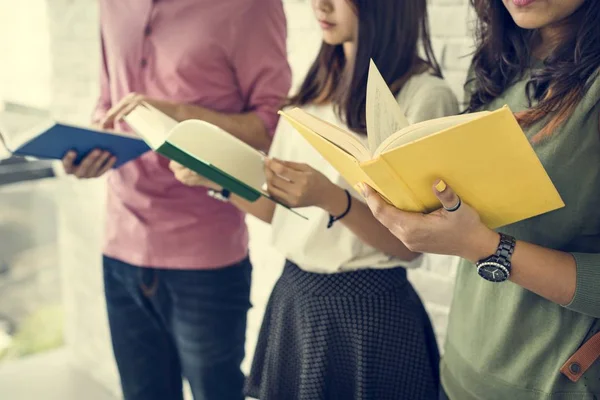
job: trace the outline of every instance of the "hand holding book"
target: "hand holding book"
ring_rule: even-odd
[[[187,186],[199,186],[204,187],[215,190],[222,190],[221,186],[197,173],[190,169],[182,165],[175,161],[170,161],[169,166],[170,170],[174,173],[176,179],[182,183]]]
[[[79,163],[76,163],[78,154],[74,151],[69,151],[62,160],[63,166],[65,173],[72,175],[80,179],[98,178],[113,168],[116,162],[116,157],[112,156],[109,152],[96,149],[87,154]]]
[[[267,180],[267,189],[273,198],[293,208],[315,206],[323,209],[333,215],[339,215],[345,210],[347,203],[345,192],[331,181],[324,175],[307,164],[271,159],[266,159],[265,164],[265,173]]]
[[[437,184],[432,187],[433,193],[443,206],[428,214],[409,212],[398,209],[391,205],[369,186],[364,184],[358,185],[375,218],[392,232],[412,252],[453,255],[475,262],[495,252],[499,239],[497,233],[487,227],[482,221],[476,210],[463,201],[458,202],[459,198],[452,188],[438,180]],[[458,203],[459,207],[453,211],[448,211],[454,209]]]
[[[353,187],[362,182],[366,183],[396,208],[406,211],[426,213],[439,209],[440,201],[431,191],[431,180],[442,177],[452,185],[454,190],[478,212],[484,224],[491,228],[497,228],[564,207],[564,203],[510,109],[506,106],[496,110],[439,118],[410,125],[402,117],[403,112],[372,62],[367,83],[366,119],[369,143],[368,148],[352,134],[312,115],[299,107],[279,112]]]
[[[119,103],[110,108],[106,114],[98,123],[99,127],[104,130],[109,129],[114,129],[117,123],[123,121],[124,117],[141,104],[148,104],[172,118],[175,113],[176,115],[177,104],[162,100],[153,99],[141,94],[133,92],[124,97]]]
[[[266,191],[273,199],[291,208],[317,206],[335,215],[342,214],[346,204],[346,197],[343,190],[318,171],[306,164],[283,161],[275,159],[265,159],[264,170],[266,181]],[[188,186],[200,186],[215,190],[222,190],[221,186],[186,167],[172,160],[169,165],[177,180]]]

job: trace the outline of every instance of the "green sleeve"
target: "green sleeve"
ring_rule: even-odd
[[[473,79],[476,78],[472,64],[469,68],[468,72],[463,88],[464,88],[462,106],[463,104],[462,110],[466,110],[470,102],[470,100],[474,90],[474,84]]]
[[[565,307],[576,312],[589,315],[595,318],[600,318],[600,254],[594,253],[572,253],[575,259],[577,268],[576,287],[576,291],[572,301]]]

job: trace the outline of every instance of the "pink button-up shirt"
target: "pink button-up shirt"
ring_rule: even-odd
[[[153,98],[198,105],[223,113],[255,112],[264,122],[269,131],[273,132],[278,119],[276,112],[289,89],[291,77],[286,51],[286,23],[281,0],[100,0],[100,12],[103,58],[100,99],[95,114],[97,119],[129,92],[138,92]],[[177,181],[168,167],[169,160],[150,152],[110,173],[109,184],[105,255],[138,266],[189,269],[219,268],[238,262],[247,256],[248,236],[243,214],[231,205],[207,197],[206,189],[186,187]]]

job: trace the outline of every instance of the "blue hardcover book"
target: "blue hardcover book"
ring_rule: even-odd
[[[95,149],[107,151],[116,157],[115,169],[120,166],[138,157],[151,149],[144,141],[135,137],[97,130],[90,128],[57,122],[51,119],[45,112],[29,107],[10,103],[6,103],[0,114],[0,139],[8,151],[15,155],[45,159],[61,160],[69,150],[75,151],[78,155],[76,163],[80,162],[88,153]]]

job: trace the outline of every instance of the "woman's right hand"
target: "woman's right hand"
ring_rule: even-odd
[[[96,149],[91,152],[79,163],[75,164],[77,153],[73,151],[69,151],[62,160],[63,166],[66,173],[75,176],[80,179],[96,178],[101,176],[112,168],[117,159],[108,152]]]
[[[182,165],[174,161],[170,161],[169,167],[173,172],[177,180],[184,184],[188,186],[200,186],[209,188],[217,191],[222,189],[219,185],[202,176]]]

